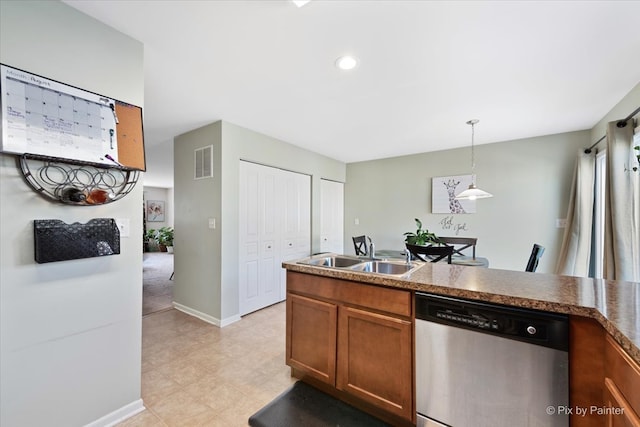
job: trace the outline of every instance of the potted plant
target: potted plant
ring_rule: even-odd
[[[160,247],[164,246],[169,253],[173,253],[173,249],[174,231],[173,227],[169,227],[165,226],[160,228],[157,233],[157,240]]]
[[[144,235],[145,248],[150,252],[155,251],[158,245],[156,236],[157,234],[157,230],[151,228],[146,231]]]
[[[406,232],[403,234],[405,237],[405,243],[424,246],[431,244],[440,244],[438,237],[427,229],[422,230],[422,222],[417,218],[415,218],[415,221],[417,228],[416,232]]]

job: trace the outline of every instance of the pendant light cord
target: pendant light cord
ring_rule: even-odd
[[[475,129],[475,125],[480,121],[476,119],[473,119],[466,122],[467,124],[471,125],[472,129],[472,142],[471,151],[472,151],[471,155],[472,159],[471,158],[472,164],[471,172],[472,174],[472,182],[475,186],[475,156],[474,143]]]

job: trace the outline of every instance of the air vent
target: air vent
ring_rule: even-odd
[[[213,176],[213,146],[207,146],[195,150],[195,169],[195,179],[212,178]]]

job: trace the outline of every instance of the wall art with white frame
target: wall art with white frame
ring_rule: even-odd
[[[473,175],[458,175],[456,176],[432,177],[432,213],[461,214],[476,213],[476,200],[456,200],[455,196],[468,188],[473,181]]]

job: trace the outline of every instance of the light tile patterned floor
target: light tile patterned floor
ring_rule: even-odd
[[[285,303],[283,302],[243,317],[240,321],[223,328],[219,328],[173,309],[155,313],[143,317],[142,328],[142,397],[147,410],[117,425],[120,427],[145,426],[222,426],[226,427],[247,426],[250,416],[290,386],[295,380],[290,377],[290,370],[285,364]]]

